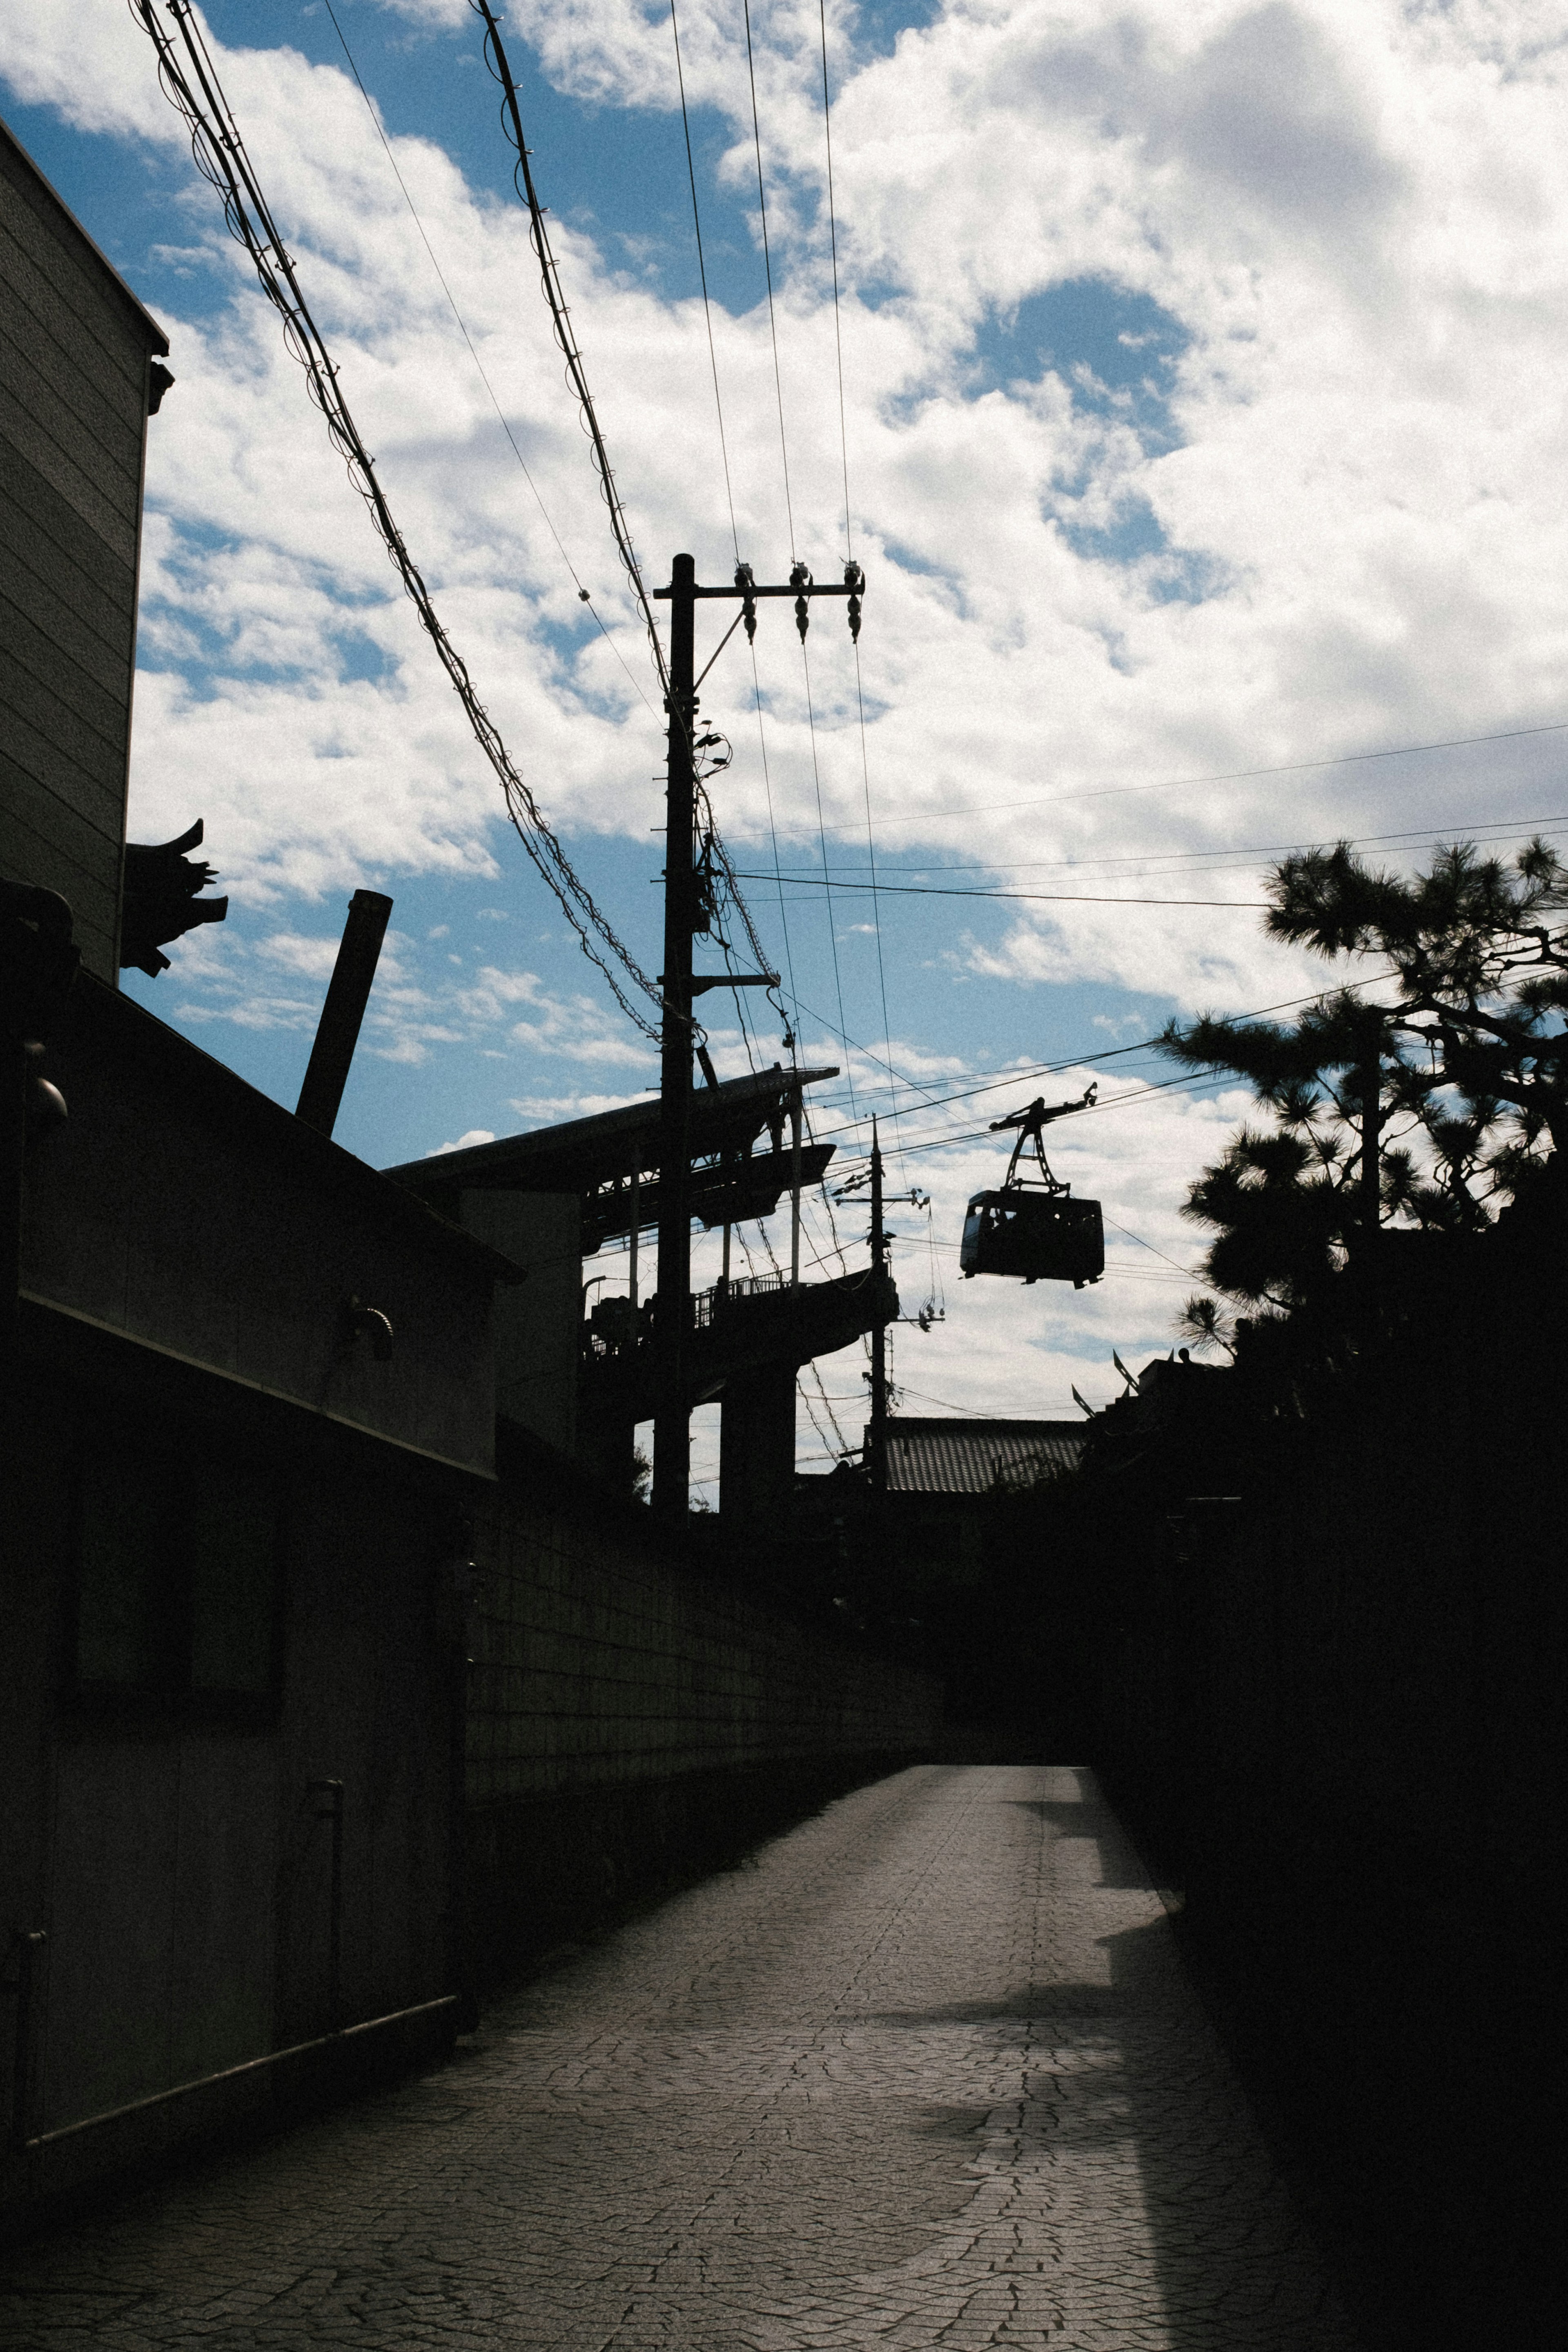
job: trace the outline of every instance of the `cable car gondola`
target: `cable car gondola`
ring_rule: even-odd
[[[1041,1279],[1071,1281],[1076,1288],[1099,1280],[1104,1269],[1103,1216],[1098,1202],[1071,1199],[1071,1187],[1053,1178],[1043,1150],[1042,1129],[1047,1123],[1093,1104],[1097,1089],[1092,1085],[1082,1098],[1047,1108],[1040,1097],[1019,1112],[992,1124],[992,1131],[1017,1129],[1018,1136],[1002,1188],[976,1194],[967,1204],[959,1261],[965,1279],[979,1273],[1021,1278],[1027,1285]],[[1030,1143],[1039,1170],[1038,1179],[1026,1183],[1019,1160]]]

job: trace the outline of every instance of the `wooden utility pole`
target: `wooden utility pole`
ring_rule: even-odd
[[[846,596],[852,635],[858,638],[864,579],[858,564],[846,565],[842,584],[817,587],[804,564],[796,563],[788,585],[758,586],[749,565],[739,565],[731,585],[698,585],[692,555],[677,554],[673,561],[671,584],[653,594],[670,604],[664,953],[662,986],[660,1206],[654,1343],[661,1408],[655,1414],[653,1505],[662,1517],[682,1523],[689,1505],[690,1443],[685,1359],[690,1311],[690,1132],[695,1033],[692,1011],[695,996],[715,987],[779,984],[777,974],[693,976],[692,959],[698,913],[695,826],[697,679],[695,675],[695,604],[707,599],[739,601],[748,640],[756,636],[756,600],[793,596],[797,627],[804,643],[812,596]]]
[[[695,727],[695,562],[691,554],[677,554],[672,565],[668,720],[666,837],[661,1071],[661,1185],[654,1339],[662,1409],[655,1416],[653,1504],[661,1514],[684,1517],[689,1503],[690,1441],[685,1365],[690,1289],[690,1220],[688,1185],[694,1034],[692,1020],[692,957],[696,917]]]
[[[879,1317],[872,1335],[872,1407],[870,1460],[871,1483],[875,1495],[885,1496],[887,1482],[887,1391],[885,1326]],[[871,1248],[873,1281],[880,1290],[887,1262],[887,1238],[883,1223],[883,1164],[876,1121],[873,1114],[871,1166]]]

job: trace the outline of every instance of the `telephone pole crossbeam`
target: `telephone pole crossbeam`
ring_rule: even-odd
[[[809,600],[822,596],[852,596],[863,591],[854,583],[813,583],[802,588],[793,583],[779,585],[694,585],[689,593],[695,600],[727,598],[733,600],[747,597],[758,600],[774,598],[794,598],[804,593]],[[653,591],[653,601],[674,601],[679,593],[678,585]]]
[[[685,1365],[690,1312],[690,1147],[695,995],[715,985],[778,985],[777,974],[732,979],[693,978],[693,944],[699,928],[696,826],[695,608],[699,600],[739,601],[748,638],[755,635],[757,600],[794,598],[796,625],[804,643],[810,602],[819,597],[845,597],[852,636],[858,640],[865,576],[857,564],[846,565],[842,582],[817,584],[806,566],[797,563],[788,585],[757,584],[748,565],[740,565],[731,585],[698,584],[691,554],[674,556],[669,586],[653,591],[653,599],[670,603],[664,939],[661,1039],[661,1194],[654,1343],[662,1409],[655,1413],[653,1505],[663,1518],[682,1525],[689,1507],[690,1437]]]

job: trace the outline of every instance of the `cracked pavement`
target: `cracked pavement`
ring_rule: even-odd
[[[1164,1906],[1086,1770],[931,1765],[870,1786],[507,1996],[447,2066],[0,2255],[0,2336],[15,2352],[250,2352],[248,2347],[484,2346],[499,2352],[977,2352],[993,2346],[1085,2352],[1352,2352],[1355,2342],[1184,1972]]]

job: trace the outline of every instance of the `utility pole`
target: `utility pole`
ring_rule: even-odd
[[[672,566],[667,751],[667,802],[661,1066],[661,1184],[654,1341],[663,1410],[655,1416],[653,1504],[662,1515],[684,1517],[689,1501],[690,1439],[685,1363],[690,1287],[689,1149],[694,1039],[692,1018],[692,953],[695,927],[695,563],[691,554],[676,554]]]
[[[669,587],[654,591],[655,600],[670,602],[664,955],[662,986],[660,1206],[654,1347],[660,1409],[654,1416],[653,1508],[671,1524],[683,1524],[689,1505],[690,1435],[685,1362],[690,1309],[690,1147],[693,1059],[696,1039],[692,1010],[695,996],[716,986],[778,984],[778,975],[693,975],[692,961],[698,913],[695,824],[697,678],[695,674],[695,604],[709,599],[738,600],[748,642],[755,638],[758,599],[794,597],[796,625],[804,643],[813,595],[846,596],[851,635],[858,640],[864,577],[858,564],[846,565],[842,583],[818,587],[804,563],[795,564],[788,585],[758,586],[748,564],[737,566],[733,583],[723,586],[698,585],[691,554],[674,556]]]
[[[871,1481],[874,1495],[885,1496],[887,1481],[886,1444],[887,1394],[885,1325],[879,1318],[873,1328],[872,1361]],[[873,1114],[871,1163],[871,1247],[873,1282],[880,1293],[887,1258],[887,1239],[883,1221],[883,1164],[876,1121]]]

